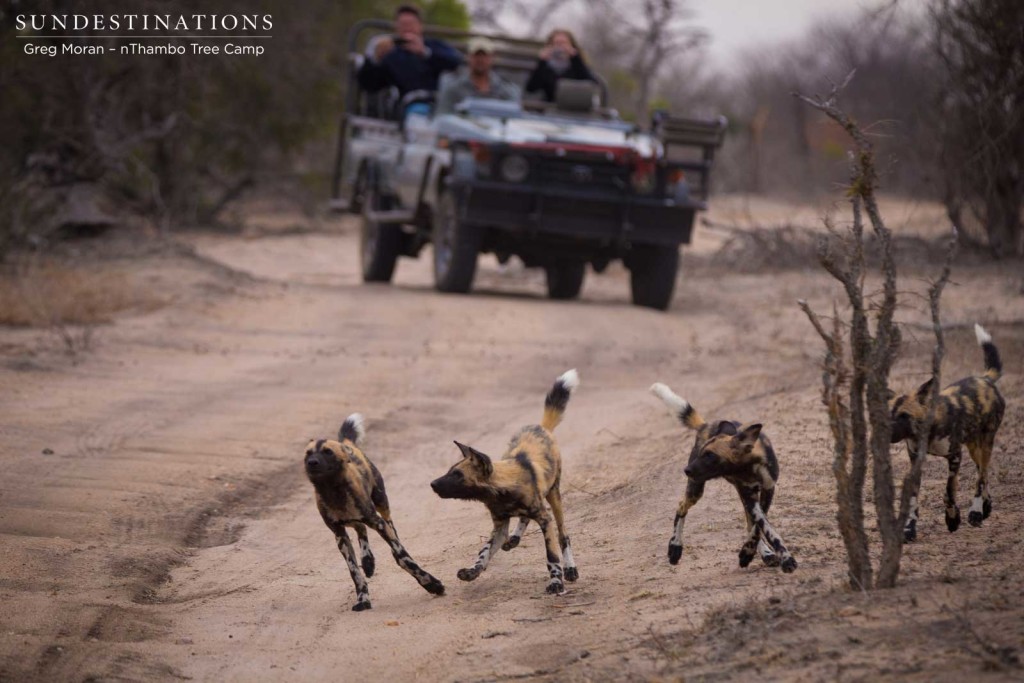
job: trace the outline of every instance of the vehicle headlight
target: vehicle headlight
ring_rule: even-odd
[[[500,164],[500,170],[502,178],[507,181],[516,183],[523,182],[527,177],[529,173],[529,162],[522,156],[517,154],[513,154],[505,157]]]

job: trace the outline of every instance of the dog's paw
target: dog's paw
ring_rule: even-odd
[[[367,555],[362,558],[361,565],[364,573],[367,578],[373,577],[375,570],[375,560],[373,555]]]
[[[516,536],[511,536],[503,543],[502,548],[503,551],[509,551],[517,547],[520,541],[520,537]]]
[[[371,609],[371,602],[368,600],[358,602],[352,607],[352,611],[362,611]]]
[[[904,529],[904,543],[910,543],[915,542],[917,538],[916,524],[912,523],[907,525]]]
[[[989,517],[992,511],[992,504],[991,500],[983,500],[983,518],[986,519]]]
[[[564,579],[568,582],[574,582],[578,580],[579,576],[578,569],[574,566],[572,567],[566,567],[564,571]]]
[[[443,595],[445,591],[445,587],[441,581],[433,577],[430,577],[427,583],[423,584],[423,588],[430,593],[436,595]]]
[[[457,576],[460,580],[465,581],[474,581],[479,575],[481,571],[474,567],[472,568],[462,568],[457,572]]]
[[[547,585],[546,590],[547,593],[556,595],[561,594],[565,592],[564,583],[559,579],[554,579]]]
[[[743,546],[738,553],[739,565],[742,568],[746,568],[754,558],[756,553],[754,549]]]
[[[781,562],[781,568],[784,573],[791,573],[796,570],[798,564],[796,560],[791,555]]]
[[[961,516],[960,509],[956,507],[954,516],[950,517],[947,511],[945,519],[949,532],[954,532],[958,530],[961,522]]]
[[[981,527],[984,519],[984,516],[982,512],[972,510],[969,513],[968,518],[968,522],[971,526],[976,527]]]
[[[683,546],[679,545],[674,545],[670,543],[668,549],[668,557],[670,564],[674,565],[678,564],[682,556],[683,550]]]
[[[764,565],[770,567],[778,567],[781,562],[779,555],[775,553],[768,553],[760,556]]]

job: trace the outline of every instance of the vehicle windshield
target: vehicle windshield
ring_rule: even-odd
[[[534,112],[525,110],[520,103],[486,98],[467,98],[456,107],[459,115],[487,124],[481,119],[499,119],[504,123],[510,120],[521,122],[524,127],[531,127],[530,122],[540,125],[546,124],[557,127],[572,127],[583,126],[600,128],[621,133],[631,133],[639,131],[635,124],[615,118],[611,119],[593,115],[576,115],[556,111]]]

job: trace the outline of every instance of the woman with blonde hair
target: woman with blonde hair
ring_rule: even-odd
[[[548,35],[545,46],[540,52],[538,62],[531,74],[524,89],[527,92],[540,92],[546,101],[554,101],[557,81],[562,78],[597,81],[582,57],[577,41],[568,29],[555,29]]]

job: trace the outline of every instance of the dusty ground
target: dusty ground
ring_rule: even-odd
[[[440,296],[431,289],[428,259],[401,262],[394,286],[364,286],[358,282],[353,224],[342,220],[312,232],[283,231],[273,220],[247,237],[191,236],[188,246],[148,250],[128,260],[95,258],[95,269],[111,271],[147,305],[123,310],[70,359],[59,334],[0,327],[0,603],[0,680],[510,680],[734,679],[855,680],[1006,680],[1024,675],[1024,533],[1024,304],[1021,263],[963,258],[944,303],[948,337],[947,379],[978,371],[982,360],[968,325],[983,320],[1002,351],[1005,369],[1000,385],[1009,403],[994,462],[994,513],[983,528],[946,532],[941,512],[942,462],[926,467],[919,542],[907,549],[901,588],[864,596],[845,589],[842,548],[834,523],[829,441],[819,400],[819,342],[793,302],[805,297],[823,311],[837,292],[813,264],[737,273],[714,256],[721,239],[705,230],[688,254],[673,308],[666,315],[629,306],[627,276],[620,268],[588,279],[580,302],[547,302],[540,275],[484,260],[473,297]],[[534,532],[471,585],[457,581],[455,571],[469,564],[490,528],[482,505],[439,500],[426,485],[457,459],[453,437],[498,455],[515,427],[538,420],[544,394],[554,377],[574,366],[583,380],[557,433],[565,457],[565,507],[582,578],[564,597],[546,597],[542,541]],[[782,475],[772,517],[801,565],[795,574],[735,566],[743,525],[734,491],[714,482],[687,524],[685,558],[672,568],[664,555],[690,440],[645,389],[655,379],[669,383],[707,415],[763,421],[779,453]],[[399,532],[413,556],[447,583],[446,596],[430,597],[392,563],[377,541],[378,574],[370,581],[374,610],[353,614],[354,589],[301,471],[301,449],[308,437],[332,435],[345,414],[358,410],[367,415],[367,452],[385,475]],[[918,260],[904,275],[908,343],[893,383],[913,387],[925,374],[930,346],[918,293],[935,267]],[[892,205],[891,221],[898,229],[928,233],[940,214],[930,207]],[[795,209],[761,202],[748,210],[759,221],[791,220]],[[742,220],[743,201],[722,201],[716,219]],[[960,498],[966,505],[974,474],[965,466]],[[802,210],[798,218],[813,225],[816,210]]]

